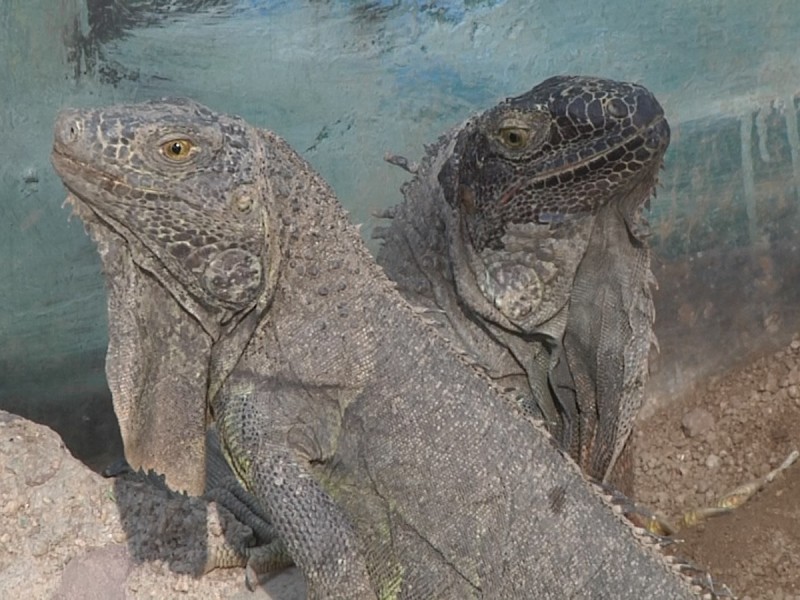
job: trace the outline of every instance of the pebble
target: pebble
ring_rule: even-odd
[[[177,592],[185,593],[189,591],[190,587],[190,583],[189,579],[187,575],[181,574],[183,575],[179,575],[172,588]]]
[[[767,375],[765,386],[765,391],[772,393],[776,392],[779,388],[778,379],[775,373],[770,371]]]
[[[684,415],[681,422],[681,429],[686,436],[692,438],[706,433],[715,427],[715,421],[710,412],[703,408],[695,408]]]
[[[20,508],[21,504],[19,500],[15,499],[11,499],[6,502],[6,504],[0,509],[0,513],[7,515],[11,514],[15,512]]]
[[[711,453],[713,454],[709,454],[705,461],[706,467],[710,469],[714,469],[718,468],[721,464],[721,459],[718,455]]]

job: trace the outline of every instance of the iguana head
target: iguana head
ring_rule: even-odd
[[[170,486],[194,493],[203,493],[208,394],[214,395],[246,343],[258,309],[268,301],[269,279],[277,270],[277,236],[269,236],[266,204],[269,192],[259,131],[238,118],[217,114],[192,101],[179,99],[83,110],[63,110],[57,118],[52,161],[70,192],[69,199],[97,242],[107,279],[109,344],[106,371],[128,461],[134,468],[153,469],[165,475]]]
[[[164,269],[164,286],[185,289],[203,307],[217,313],[242,310],[252,305],[262,288],[267,248],[263,183],[255,130],[237,118],[218,114],[191,100],[173,99],[127,106],[123,105],[91,110],[65,110],[58,115],[52,162],[70,192],[96,215],[101,222],[126,240],[135,261],[145,268]]]
[[[470,121],[458,135],[452,158],[442,168],[439,178],[448,201],[462,215],[474,250],[480,252],[485,248],[502,249],[504,234],[510,224],[557,224],[577,215],[592,214],[613,199],[623,196],[644,181],[649,187],[641,202],[646,200],[669,142],[669,128],[661,106],[649,91],[639,85],[587,77],[561,76],[548,79],[521,96],[509,98]]]

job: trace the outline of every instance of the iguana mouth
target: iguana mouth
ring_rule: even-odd
[[[596,154],[592,154],[576,161],[566,161],[559,167],[546,170],[534,177],[523,175],[500,195],[497,202],[502,205],[511,201],[518,192],[525,188],[544,189],[561,184],[557,177],[570,172],[576,173],[583,168],[590,173],[599,163],[613,161],[610,157],[617,153],[625,152],[627,146],[638,139],[642,139],[642,145],[652,154],[660,153],[669,141],[668,124],[664,116],[660,115],[649,124],[644,132],[638,132],[620,141],[603,152]],[[642,174],[632,178],[632,182],[638,180]],[[663,164],[663,160],[659,162],[659,167]],[[647,173],[648,169],[644,169],[642,173]]]
[[[649,124],[644,132],[638,132],[620,141],[601,153],[593,154],[572,162],[565,163],[565,165],[545,171],[537,177],[531,179],[531,181],[545,180],[572,171],[576,171],[583,167],[592,168],[594,162],[605,160],[616,152],[624,151],[628,145],[638,139],[642,139],[642,146],[646,147],[652,154],[659,152],[668,142],[668,125],[665,117],[661,115]]]
[[[109,193],[121,190],[128,192],[134,188],[124,181],[75,158],[61,149],[58,143],[55,143],[51,157],[52,163],[68,190],[75,198],[101,214],[105,212],[101,203],[94,200],[89,190],[100,190]],[[156,196],[163,196],[163,193],[156,190],[144,190],[140,188],[135,188],[142,193]],[[114,194],[114,200],[124,205],[128,194],[121,196]]]
[[[60,176],[68,192],[63,205],[70,205],[74,214],[83,221],[93,240],[99,241],[100,233],[97,228],[109,230],[120,237],[120,245],[128,246],[133,238],[144,250],[148,245],[110,214],[92,192],[96,190],[101,190],[107,193],[127,187],[124,183],[110,176],[106,173],[68,155],[55,146],[51,158],[53,165]],[[156,254],[148,250],[147,252],[156,258]],[[79,185],[87,182],[92,182],[85,185]]]

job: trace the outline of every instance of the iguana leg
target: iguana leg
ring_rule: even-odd
[[[260,546],[270,544],[276,537],[274,529],[263,510],[258,499],[244,489],[224,457],[215,425],[211,425],[207,431],[206,444],[206,488],[204,496],[208,499],[214,501],[223,506],[236,517],[239,521],[252,529]]]
[[[257,460],[251,462],[247,479],[250,489],[262,502],[266,513],[294,563],[303,571],[307,582],[309,599],[336,598],[377,598],[371,585],[365,561],[361,555],[355,531],[343,512],[290,451],[277,447],[262,440]],[[263,569],[263,556],[252,552],[248,565],[248,575]]]
[[[270,391],[256,393],[252,382],[244,376],[230,378],[214,400],[212,407],[222,452],[239,480],[258,501],[265,517],[284,546],[277,544],[260,549],[248,549],[248,584],[253,585],[253,575],[271,564],[275,552],[284,549],[305,576],[309,599],[360,598],[377,600],[355,529],[344,511],[325,490],[315,476],[310,463],[324,461],[325,450],[307,441],[326,438],[331,432],[303,428],[301,412],[305,406],[306,390],[273,382]]]

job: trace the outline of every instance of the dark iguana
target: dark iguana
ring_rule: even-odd
[[[111,360],[112,381],[134,392],[123,397],[121,426],[127,447],[145,441],[131,424],[168,417],[185,444],[150,436],[149,465],[177,481],[175,470],[198,462],[179,455],[203,446],[191,437],[206,426],[202,412],[215,419],[224,452],[246,488],[255,496],[307,581],[311,598],[690,598],[700,592],[615,511],[540,425],[523,416],[495,386],[462,358],[399,295],[369,254],[327,184],[278,136],[190,101],[177,99],[91,110],[63,110],[56,123],[53,159],[77,212],[93,232],[112,275],[110,321],[123,314],[137,331],[118,329],[137,343],[128,351],[121,336],[115,349],[137,365],[133,368]],[[153,380],[172,376],[175,390]],[[147,295],[157,291],[164,315]]]
[[[607,481],[625,444],[642,400],[654,313],[649,285],[653,282],[645,238],[649,230],[641,209],[651,196],[669,139],[669,127],[659,104],[650,92],[638,85],[594,78],[569,76],[550,78],[521,96],[508,99],[450,131],[431,147],[413,179],[402,187],[406,201],[389,212],[391,226],[375,231],[384,241],[377,260],[412,303],[427,307],[449,337],[498,383],[513,392],[525,410],[538,417],[592,478]]]

